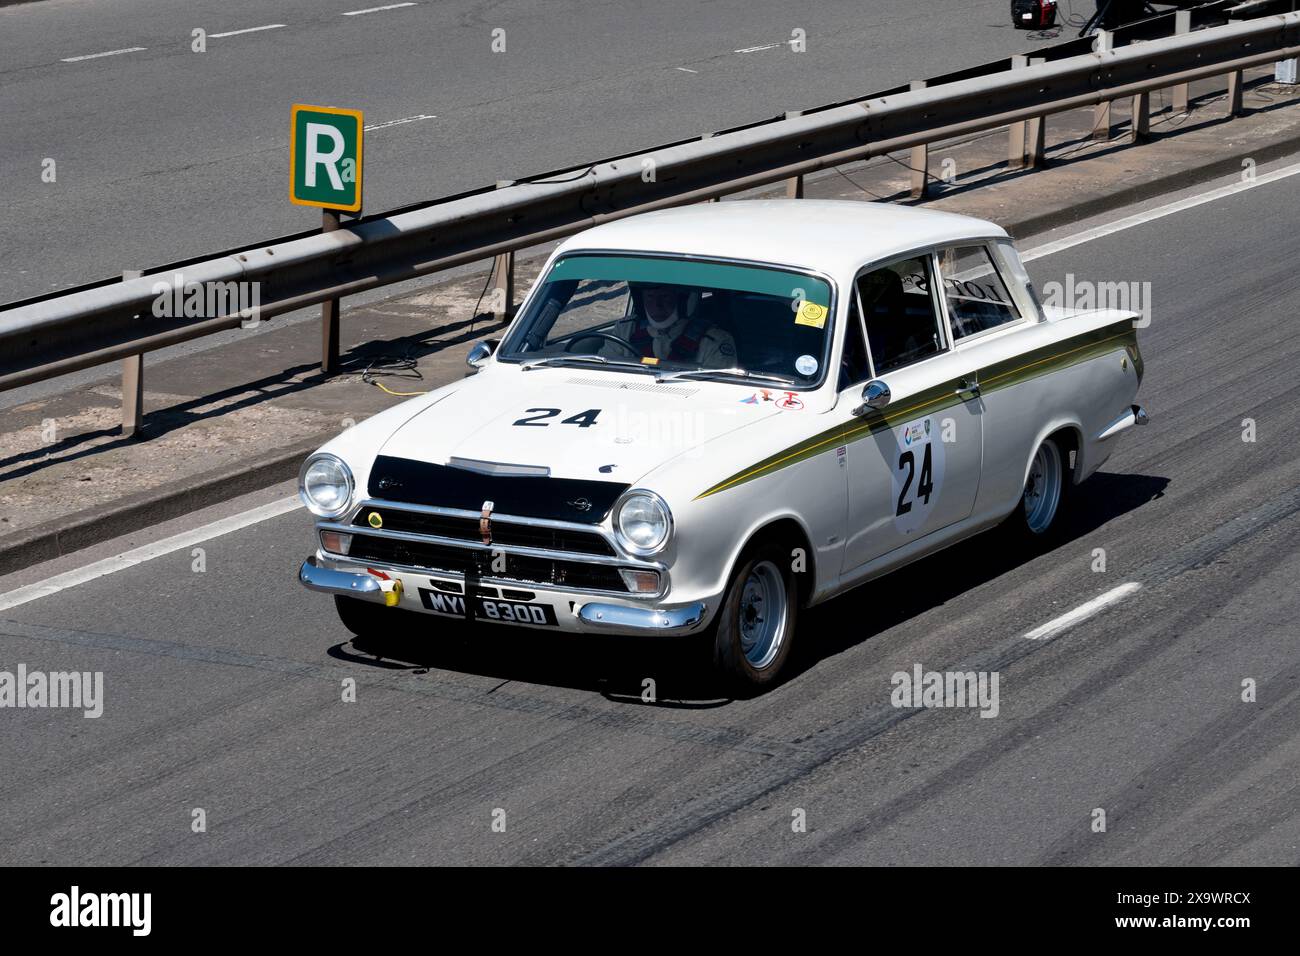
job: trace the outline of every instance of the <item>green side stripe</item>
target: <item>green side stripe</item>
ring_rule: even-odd
[[[962,402],[955,391],[960,381],[953,379],[912,396],[903,407],[870,412],[859,421],[842,423],[752,465],[699,494],[696,501],[805,460],[829,448],[871,436],[918,416],[933,414]],[[1120,348],[1136,345],[1136,332],[1128,319],[981,369],[978,378],[982,393],[998,391],[1106,354]]]

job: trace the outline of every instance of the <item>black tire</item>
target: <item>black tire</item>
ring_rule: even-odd
[[[743,554],[729,583],[713,626],[713,662],[716,673],[736,696],[746,696],[763,690],[776,682],[790,657],[796,632],[799,606],[798,587],[792,570],[790,549],[770,543],[755,546]],[[763,631],[761,623],[756,629],[754,616],[761,613],[762,593],[783,594],[783,621],[775,626],[774,647],[760,652],[757,641],[747,644],[746,638]],[[746,593],[747,584],[751,584],[751,593]],[[774,573],[780,582],[778,591]]]
[[[368,644],[434,637],[443,642],[463,638],[468,634],[468,625],[462,619],[422,613],[404,608],[390,608],[385,605],[335,594],[336,611],[343,626],[354,635]]]
[[[1057,437],[1048,437],[1035,451],[1035,458],[1031,459],[1030,474],[1017,506],[1004,524],[1005,530],[1015,539],[1033,545],[1044,545],[1055,541],[1062,523],[1061,518],[1068,503],[1073,485],[1073,469],[1070,463],[1071,449]],[[1055,501],[1050,507],[1048,514],[1043,512],[1044,498],[1052,496],[1052,483],[1056,484]],[[1051,463],[1046,470],[1039,468],[1041,454]]]

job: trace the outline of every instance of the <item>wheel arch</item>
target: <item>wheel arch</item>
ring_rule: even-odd
[[[1082,427],[1077,420],[1065,419],[1052,422],[1042,429],[1030,447],[1026,458],[1022,466],[1020,485],[1022,489],[1028,479],[1029,471],[1038,448],[1048,439],[1056,440],[1064,456],[1063,463],[1070,473],[1072,484],[1077,484],[1079,475],[1083,473],[1081,458],[1084,453],[1084,443]],[[1069,453],[1075,452],[1074,468],[1070,468]]]
[[[816,588],[816,554],[807,531],[802,522],[790,514],[769,519],[751,531],[732,559],[726,578],[729,582],[737,567],[754,548],[762,544],[775,543],[792,546],[792,563],[798,556],[793,553],[793,549],[801,549],[806,562],[802,571],[795,574],[800,607],[806,607]]]

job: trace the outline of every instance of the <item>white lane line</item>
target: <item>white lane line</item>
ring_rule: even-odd
[[[418,4],[412,2],[405,2],[345,12],[341,15],[348,16],[354,16],[414,6]]]
[[[293,511],[303,506],[297,496],[255,508],[158,541],[18,589],[0,595],[0,611],[4,611],[171,553]]]
[[[1070,611],[1024,634],[1024,638],[1031,640],[1041,640],[1054,635],[1075,625],[1098,613],[1107,607],[1125,598],[1141,589],[1142,585],[1137,582],[1128,582],[1108,591]]]
[[[1173,202],[1047,243],[1021,253],[1021,261],[1028,261],[1055,253],[1207,203],[1248,190],[1300,174],[1300,164],[1294,164],[1254,178],[1215,189],[1206,193]]]
[[[370,131],[430,119],[437,118],[435,114],[420,114],[418,115],[377,124],[365,126],[365,131]]]
[[[784,41],[780,42],[740,49],[733,50],[733,54],[742,54],[767,50],[781,46]]]
[[[682,67],[674,68],[680,71],[691,73],[698,73],[699,71]]]
[[[225,32],[221,33],[209,34],[209,39],[217,38],[221,38],[286,27],[286,24],[269,24],[261,26]]]
[[[129,53],[142,51],[146,49],[142,47],[134,47],[93,54],[64,58],[60,61],[70,63]]]

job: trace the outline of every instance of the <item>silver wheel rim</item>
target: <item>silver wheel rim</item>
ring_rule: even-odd
[[[761,561],[751,569],[743,584],[740,601],[738,622],[742,652],[750,665],[757,669],[764,669],[775,659],[784,640],[787,616],[786,586],[780,570],[770,561]]]
[[[1046,531],[1053,521],[1060,500],[1062,473],[1060,453],[1053,442],[1048,441],[1040,445],[1031,464],[1023,496],[1023,504],[1026,522],[1030,530],[1036,534]]]

